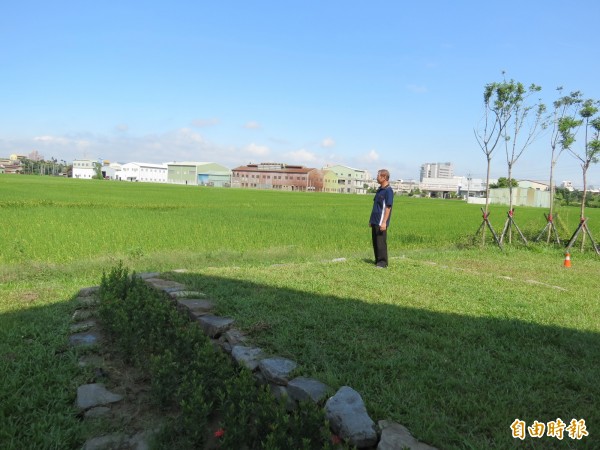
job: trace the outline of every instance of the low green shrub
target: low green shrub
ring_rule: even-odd
[[[175,416],[170,418],[154,440],[157,448],[197,449],[206,447],[209,438],[217,441],[213,444],[223,449],[285,449],[332,449],[329,429],[323,410],[314,404],[303,404],[290,413],[286,409],[285,399],[277,401],[266,386],[258,387],[255,379],[250,371],[233,365],[223,352],[217,351],[198,326],[178,311],[163,294],[151,288],[140,278],[132,274],[120,263],[107,274],[103,275],[100,287],[100,317],[117,351],[138,367],[148,368],[153,400],[158,408],[176,410]],[[211,423],[220,425],[218,433],[211,435]]]
[[[313,403],[304,403],[290,412],[286,411],[286,398],[276,400],[267,386],[256,387],[254,378],[248,370],[241,370],[236,377],[224,385],[219,401],[220,406],[219,415],[222,434],[220,445],[225,449],[237,449],[241,448],[256,449],[326,449],[331,448],[329,427],[321,409]]]

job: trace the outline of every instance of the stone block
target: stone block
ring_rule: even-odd
[[[141,280],[146,280],[152,278],[159,278],[161,274],[158,272],[142,272],[140,273],[136,273],[136,275],[137,277],[143,279]]]
[[[84,321],[76,323],[70,326],[70,332],[73,333],[78,333],[83,332],[95,327],[97,323],[93,320],[86,320],[88,321]]]
[[[329,390],[329,387],[320,381],[314,379],[303,377],[297,377],[290,381],[287,386],[289,395],[295,400],[299,402],[306,401],[311,401],[315,403],[318,403],[325,398]]]
[[[379,427],[382,431],[380,440],[376,450],[392,450],[396,449],[419,450],[437,450],[436,448],[424,443],[420,442],[412,436],[409,430],[405,427],[399,424],[384,420],[378,422]]]
[[[101,406],[117,402],[123,399],[123,396],[108,391],[103,384],[97,383],[92,384],[87,384],[78,387],[76,403],[78,409],[85,410],[94,407]]]
[[[91,309],[79,309],[74,312],[74,313],[72,317],[72,321],[77,322],[84,321],[89,319],[95,315],[95,310]]]
[[[91,287],[81,288],[78,294],[78,297],[84,297],[95,296],[98,292],[100,288],[99,286],[93,286]]]
[[[378,436],[375,428],[375,424],[368,414],[365,406],[360,394],[350,387],[344,386],[338,390],[336,394],[327,401],[325,407],[325,414],[334,432],[352,445],[360,448],[373,447],[377,442]]]
[[[76,298],[78,305],[84,308],[93,307],[99,305],[100,301],[100,299],[96,296],[81,296]]]
[[[230,329],[224,333],[224,336],[227,341],[233,346],[240,345],[246,342],[247,338],[245,334],[240,331],[236,329]]]
[[[280,357],[270,358],[262,359],[259,363],[259,368],[267,380],[273,383],[281,385],[287,385],[291,373],[297,366],[296,362]]]
[[[179,290],[177,291],[169,292],[169,296],[174,299],[185,298],[203,297],[207,294],[201,293],[203,292],[184,290]]]
[[[165,292],[169,294],[173,292],[186,290],[186,286],[180,283],[174,281],[161,279],[162,278],[149,278],[144,281],[152,287],[158,290]]]
[[[69,337],[69,342],[71,346],[78,347],[89,346],[97,344],[101,340],[101,335],[96,332],[83,332],[74,334]]]
[[[247,368],[252,371],[257,370],[259,362],[264,356],[262,349],[243,346],[241,345],[234,345],[231,352],[233,358],[238,364],[243,366]]]
[[[211,315],[205,315],[197,318],[197,320],[205,334],[210,337],[214,338],[219,336],[230,328],[234,322],[234,319]]]
[[[214,305],[213,301],[206,299],[178,299],[177,304],[180,309],[187,310],[191,318],[195,319],[199,316],[204,315],[210,313],[214,309]]]

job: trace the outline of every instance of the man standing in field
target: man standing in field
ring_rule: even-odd
[[[375,258],[375,263],[377,268],[386,268],[388,265],[387,240],[387,229],[389,225],[394,195],[393,191],[389,183],[389,170],[382,169],[377,172],[377,181],[380,186],[375,194],[373,207],[369,224],[372,231],[372,240]]]

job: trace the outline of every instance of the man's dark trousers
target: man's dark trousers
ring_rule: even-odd
[[[381,231],[378,225],[372,225],[372,240],[375,258],[375,262],[377,266],[384,267],[388,266],[387,239],[387,230]]]

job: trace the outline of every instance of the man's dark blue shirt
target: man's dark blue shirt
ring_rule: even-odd
[[[370,219],[370,225],[381,226],[384,216],[386,207],[392,207],[394,197],[393,190],[388,184],[385,188],[379,187],[375,195],[373,207]],[[389,226],[391,215],[391,210],[387,220],[386,227]]]

